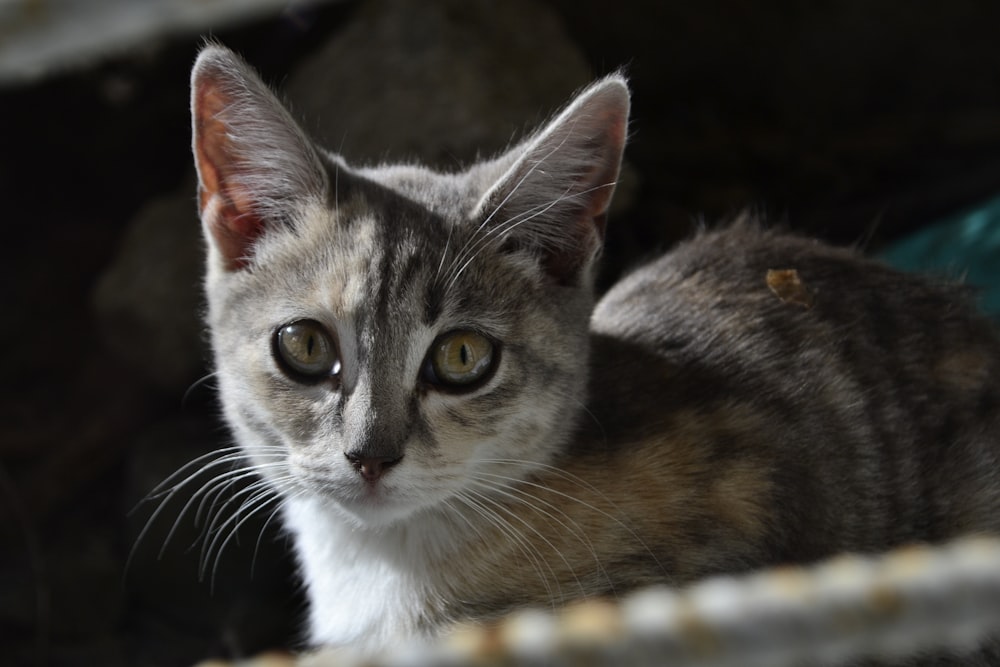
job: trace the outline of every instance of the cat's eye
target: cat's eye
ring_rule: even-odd
[[[434,385],[459,389],[471,388],[486,378],[495,365],[496,357],[495,346],[490,339],[474,331],[456,330],[443,335],[434,342],[430,349],[424,372],[424,379]]]
[[[317,381],[330,377],[336,378],[340,372],[340,362],[336,344],[332,336],[324,326],[313,320],[299,320],[282,326],[276,333],[274,340],[274,353],[281,366],[293,378],[300,381]]]

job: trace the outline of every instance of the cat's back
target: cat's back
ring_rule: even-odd
[[[700,233],[657,260],[627,275],[598,302],[592,321],[593,331],[631,341],[678,363],[719,358],[759,372],[783,370],[795,376],[795,369],[820,364],[830,372],[842,372],[872,385],[883,379],[931,390],[931,384],[954,403],[969,395],[981,400],[997,399],[1000,365],[1000,339],[996,325],[976,309],[973,290],[959,283],[900,272],[851,249],[838,247],[742,221],[719,230]],[[915,393],[913,402],[927,398]]]
[[[901,334],[902,341],[878,341],[907,358],[912,353],[923,355],[935,351],[910,346],[940,337],[940,343],[960,344],[966,356],[981,345],[983,354],[996,362],[998,340],[995,325],[975,309],[972,290],[960,284],[900,272],[848,248],[840,248],[743,220],[721,229],[699,233],[670,252],[626,276],[606,294],[595,310],[594,323],[599,331],[611,326],[618,334],[676,346],[684,332],[743,338],[764,332],[783,342],[808,329],[811,337],[835,329],[838,339],[855,334],[873,339]],[[983,376],[989,365],[983,358]],[[959,351],[949,347],[939,352]]]
[[[1000,340],[993,322],[977,313],[968,288],[903,274],[854,252],[743,223],[699,235],[621,280],[598,304],[592,320],[595,348],[590,406],[615,429],[617,414],[628,414],[630,423],[664,424],[665,431],[676,428],[664,414],[697,415],[706,425],[706,445],[720,461],[769,466],[775,494],[764,500],[774,511],[799,520],[786,521],[785,537],[772,536],[775,550],[792,558],[845,549],[875,549],[916,539],[937,539],[971,530],[1000,529]],[[746,423],[745,433],[720,439],[717,424]],[[647,388],[639,391],[615,391],[624,383]],[[809,539],[788,542],[796,532],[809,533]]]

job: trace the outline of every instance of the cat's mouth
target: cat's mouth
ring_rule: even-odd
[[[367,479],[351,470],[351,474],[346,474],[342,471],[333,472],[300,464],[296,466],[296,477],[302,490],[344,511],[363,523],[385,524],[408,516],[414,509],[414,505],[388,476],[373,480]]]

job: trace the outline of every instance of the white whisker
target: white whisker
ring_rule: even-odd
[[[580,541],[593,557],[596,565],[611,585],[611,581],[589,536],[569,514],[558,506],[549,502],[521,487],[524,483],[517,478],[482,472],[477,472],[474,477],[478,483],[488,485],[502,495],[546,517],[557,524]],[[559,518],[553,511],[565,518],[566,522]],[[545,487],[534,485],[540,489],[548,491]],[[544,507],[553,510],[548,511]]]
[[[582,478],[550,464],[514,459],[479,459],[480,463],[497,463],[507,465],[516,465],[533,469],[539,469],[568,481],[594,494],[613,511],[617,513],[617,516],[599,507],[572,495],[524,478],[505,478],[517,483],[541,490],[580,505],[593,512],[611,520],[628,533],[650,556],[665,575],[669,574],[667,570],[633,527],[621,519],[625,514],[614,502],[593,485]]]
[[[439,278],[446,259],[454,231],[456,225],[452,224],[449,228],[448,234],[446,238],[446,242],[434,279],[435,283]]]
[[[174,479],[182,475],[190,468],[197,465],[207,459],[212,459],[223,454],[244,451],[239,447],[230,447],[220,450],[215,450],[202,455],[185,464],[162,481],[147,494],[128,514],[134,513],[144,502],[156,499],[163,494],[168,493],[185,484],[206,469],[219,463],[222,459],[215,460],[208,466],[200,468],[198,472],[179,483],[173,483]],[[240,454],[237,458],[244,456]]]
[[[586,588],[577,575],[573,566],[562,551],[538,529],[524,518],[502,503],[492,498],[487,494],[473,492],[471,489],[466,489],[466,493],[474,493],[482,501],[490,504],[500,511],[522,524],[539,538],[554,554],[558,555],[573,577],[582,593],[586,594]],[[480,481],[479,486],[502,495],[497,486],[484,483]],[[551,571],[557,582],[558,580],[554,571]],[[550,564],[548,569],[552,570]]]
[[[471,252],[473,253],[452,276],[445,290],[450,290],[461,275],[476,258],[489,246],[503,241],[514,229],[544,214],[557,205],[604,187],[613,187],[616,183],[609,183],[596,186],[568,195],[570,189],[565,190],[561,196],[550,202],[530,208],[507,220],[488,231],[477,240],[468,244],[463,258]],[[559,239],[558,235],[551,234],[550,239]]]
[[[534,569],[546,591],[547,597],[555,603],[556,597],[553,592],[552,585],[560,586],[559,582],[554,570],[525,536],[506,519],[482,503],[489,500],[470,489],[466,489],[454,497],[465,504],[478,514],[489,524],[508,537]],[[551,576],[547,576],[543,568],[543,563],[547,568]]]
[[[246,497],[251,496],[261,490],[277,493],[272,487],[270,480],[260,479],[236,491],[220,505],[217,505],[218,497],[221,493],[216,494],[216,500],[209,510],[210,518],[204,532],[207,541],[203,546],[203,555],[208,549],[207,538],[217,536],[225,522],[220,523],[228,508],[239,502],[232,514],[238,517],[247,502]],[[228,480],[222,486],[223,491],[233,486],[235,480]]]
[[[251,561],[250,574],[252,579],[254,576],[257,560],[262,540],[264,535],[274,518],[278,515],[282,508],[282,504],[280,502],[271,512],[261,526],[255,545]]]
[[[186,390],[183,395],[181,401],[182,406],[186,405],[189,398],[194,391],[210,380],[216,377],[218,375],[217,371],[212,373],[208,373],[192,383]]]
[[[228,488],[245,479],[252,479],[261,476],[261,472],[270,468],[283,469],[285,465],[282,461],[273,463],[257,464],[250,467],[229,471],[214,478],[212,482],[220,482],[214,491],[203,495],[194,516],[195,525],[200,525],[205,514],[213,514],[220,495]],[[206,513],[206,506],[210,497],[214,498]],[[201,495],[201,491],[188,501],[192,502],[197,495]],[[266,483],[262,480],[250,486]],[[225,478],[225,484],[221,483]]]
[[[281,461],[247,464],[255,456],[282,455],[283,449],[279,447],[268,447],[255,451],[253,456],[239,447],[227,447],[204,454],[186,463],[160,483],[129,512],[130,516],[145,502],[155,500],[159,503],[146,520],[130,550],[124,570],[127,575],[139,547],[168,506],[172,506],[172,501],[190,487],[191,483],[213,470],[223,466],[235,466],[214,474],[200,485],[185,501],[176,515],[159,549],[157,557],[162,558],[185,518],[196,505],[194,524],[199,525],[206,514],[218,516],[231,503],[231,499],[219,505],[219,498],[224,491],[243,479],[258,476],[269,468],[280,472],[286,465]],[[202,533],[201,539],[208,539],[217,520],[213,519]],[[260,488],[265,482],[259,481],[249,486]]]
[[[149,500],[162,498],[159,504],[146,521],[143,527],[133,544],[123,572],[127,573],[139,545],[148,533],[152,526],[170,502],[186,485],[212,468],[222,464],[238,460],[245,455],[232,453],[241,451],[238,447],[232,447],[200,456],[186,464],[159,484],[131,511],[130,516],[142,504]],[[225,455],[204,465],[196,471],[179,482],[174,483],[169,489],[165,487],[191,467],[200,464],[206,459],[219,456],[220,451]],[[167,539],[173,534],[176,525],[176,521]],[[163,552],[161,547],[160,558]]]
[[[223,552],[231,540],[237,536],[239,528],[255,517],[258,512],[272,503],[281,500],[280,496],[269,487],[265,487],[264,490],[247,499],[241,509],[246,505],[247,514],[240,519],[240,511],[238,511],[224,523],[220,525],[217,533],[208,547],[208,555],[215,549],[215,556],[211,571],[210,588],[214,590],[214,584]],[[204,576],[208,562],[207,557],[199,573],[200,578]],[[226,537],[219,542],[227,526],[231,526]]]
[[[532,164],[532,165],[521,177],[504,197],[493,209],[471,235],[469,241],[470,244],[476,240],[476,236],[486,228],[495,216],[520,189],[530,176],[562,147],[568,139],[569,133],[563,139],[546,154]],[[454,270],[455,266],[464,259],[468,243],[453,261],[449,267],[448,273],[451,274]],[[455,280],[450,280],[449,285],[453,284]]]

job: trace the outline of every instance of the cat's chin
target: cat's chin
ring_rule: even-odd
[[[350,523],[360,528],[377,529],[385,529],[404,521],[421,511],[422,507],[412,499],[384,488],[378,488],[347,496],[341,493],[329,493],[328,491],[314,492],[317,498],[328,511],[341,517]]]
[[[370,502],[366,501],[359,501],[344,502],[340,500],[334,500],[337,511],[351,522],[360,527],[384,529],[410,518],[415,512],[415,508],[411,503],[387,501]]]

